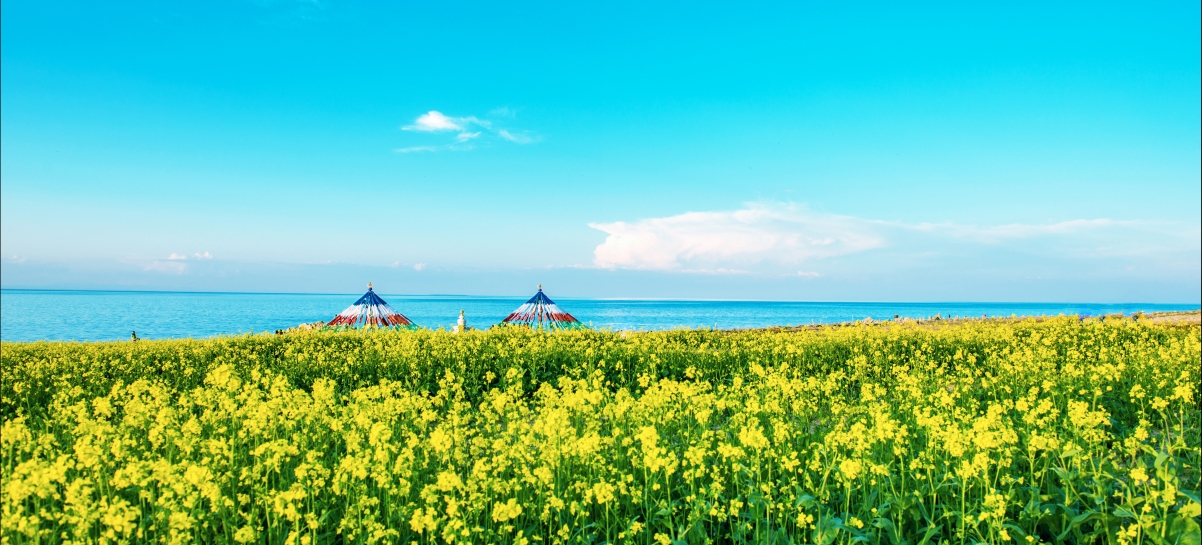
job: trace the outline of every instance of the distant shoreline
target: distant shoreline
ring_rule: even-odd
[[[359,295],[253,294],[230,294],[210,292],[122,292],[25,290],[5,289],[2,297],[4,318],[0,326],[0,338],[9,341],[63,340],[96,341],[129,339],[135,331],[139,339],[204,338],[289,329],[305,322],[328,321],[357,299]],[[787,328],[854,323],[870,316],[873,321],[892,323],[895,316],[912,318],[921,323],[941,313],[940,323],[949,323],[948,318],[977,319],[982,316],[1093,316],[1197,312],[1202,304],[1132,303],[1064,303],[834,302],[574,299],[558,298],[559,307],[596,330],[643,331],[686,328],[724,330]],[[433,330],[453,328],[461,310],[466,312],[467,326],[483,329],[500,322],[524,301],[525,297],[413,296],[385,296],[393,308],[414,323]]]
[[[726,329],[723,331],[787,331],[816,330],[822,328],[861,326],[892,326],[908,324],[929,326],[936,325],[949,325],[993,321],[1002,322],[1026,320],[1042,321],[1041,320],[1058,318],[1065,315],[1047,316],[1000,316],[944,318],[939,316],[924,319],[902,318],[895,320],[873,320],[869,318],[858,320],[835,323],[794,326],[778,326],[758,328],[738,328]],[[1126,315],[1119,313],[1091,316],[1087,318],[1116,319],[1132,319],[1142,323],[1148,323],[1182,325],[1202,325],[1202,309],[1201,310],[1144,312]]]
[[[1050,301],[1033,300],[1019,301],[957,300],[923,301],[874,301],[826,300],[750,299],[668,298],[646,297],[588,297],[556,296],[555,300],[572,301],[628,302],[671,303],[676,302],[777,304],[864,305],[989,305],[1007,306],[1036,305],[1103,305],[1108,306],[1175,305],[1194,305],[1202,309],[1202,302],[1161,302],[1139,301],[1106,302],[1094,301]],[[118,289],[24,288],[0,287],[0,292],[85,294],[222,295],[316,296],[358,297],[362,293],[354,292],[339,293],[327,292],[275,292],[219,291],[151,290]],[[415,294],[389,293],[381,291],[380,295],[384,297],[411,298],[436,298],[502,300],[529,298],[528,294],[499,295],[445,294]]]

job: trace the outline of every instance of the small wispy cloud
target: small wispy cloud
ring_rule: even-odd
[[[413,267],[414,270],[419,272],[423,270],[427,267],[427,263],[416,263]]]
[[[187,255],[183,254],[172,253],[166,258],[169,260],[185,260],[188,258]]]
[[[436,110],[432,110],[417,117],[413,123],[402,126],[401,130],[422,133],[433,133],[456,132],[451,143],[437,145],[429,144],[405,147],[394,149],[396,153],[412,153],[446,151],[465,151],[474,149],[478,146],[467,142],[479,142],[483,148],[494,142],[501,140],[519,144],[527,144],[538,141],[538,137],[525,130],[513,130],[497,126],[493,119],[470,116],[449,116]],[[507,108],[498,108],[490,112],[488,117],[510,119],[514,118],[514,112]]]
[[[197,259],[211,259],[214,257],[207,251],[206,251],[202,253],[195,253],[194,252],[193,257]]]
[[[441,148],[437,146],[412,146],[414,147],[398,148],[394,150],[397,153],[414,153],[433,152],[437,151]]]
[[[497,134],[502,138],[511,142],[522,144],[526,144],[532,142],[533,138],[526,134],[513,134],[504,129],[500,129]]]
[[[943,223],[939,224],[925,223],[906,227],[913,230],[974,240],[979,242],[990,243],[1011,239],[1019,239],[1045,236],[1066,235],[1119,226],[1136,226],[1138,222],[1112,220],[1104,219],[1079,219],[1046,224],[1010,224],[994,226],[984,226]]]
[[[738,269],[730,269],[721,267],[711,269],[707,268],[685,269],[680,270],[679,272],[692,274],[713,275],[742,275],[749,274],[750,271]]]

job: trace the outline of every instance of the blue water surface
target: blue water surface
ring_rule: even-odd
[[[361,294],[279,294],[23,290],[0,289],[0,339],[10,341],[61,340],[127,340],[135,330],[139,338],[199,338],[221,335],[272,331],[319,320],[328,320],[355,301]],[[945,317],[1090,315],[1199,309],[1199,304],[986,303],[861,303],[584,299],[556,298],[562,308],[593,327],[620,330],[652,330],[682,327],[727,329],[832,323],[863,319],[886,320],[895,316],[925,318],[939,314]],[[484,329],[498,322],[527,299],[521,297],[423,296],[381,294],[392,306],[419,325],[435,329],[453,326],[462,309],[470,326]]]

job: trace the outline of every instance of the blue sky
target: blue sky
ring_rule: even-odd
[[[386,3],[252,1],[102,4],[15,0],[4,2],[0,26],[0,132],[0,281],[4,287],[327,292],[356,292],[370,279],[388,293],[526,294],[539,281],[559,296],[885,301],[1197,302],[1202,296],[1202,111],[1199,3],[718,4]]]

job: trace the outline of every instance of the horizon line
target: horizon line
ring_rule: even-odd
[[[1202,302],[1194,303],[1161,303],[1132,301],[1124,302],[1041,301],[867,301],[774,300],[764,299],[722,299],[688,298],[624,297],[579,297],[563,296],[561,300],[630,301],[703,302],[791,303],[838,304],[920,304],[925,305],[958,304],[1022,305],[1027,304],[1056,305],[1170,305],[1184,306],[1190,305],[1202,307]],[[0,287],[0,291],[57,292],[114,293],[176,294],[209,295],[297,295],[356,296],[358,293],[298,292],[207,291],[163,290],[82,289],[60,288],[18,288]],[[527,295],[481,295],[459,294],[418,294],[384,293],[390,297],[443,297],[466,298],[523,298]]]

